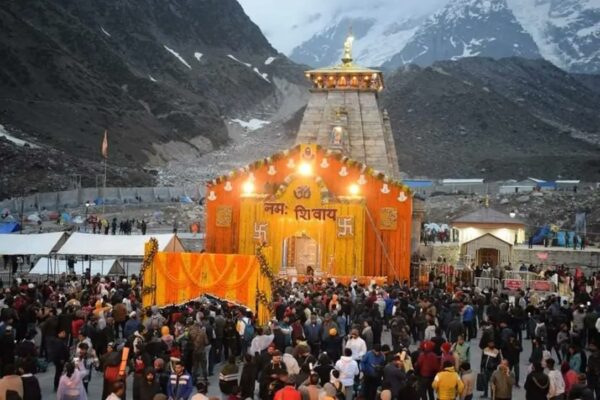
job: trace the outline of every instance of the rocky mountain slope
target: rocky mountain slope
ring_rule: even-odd
[[[382,105],[388,109],[393,126],[401,170],[412,176],[430,176],[443,178],[476,176],[493,180],[539,176],[546,178],[569,177],[592,180],[600,180],[600,93],[593,79],[580,79],[579,75],[568,74],[546,61],[511,58],[499,60],[480,58],[471,58],[455,61],[436,62],[432,67],[407,66],[387,78],[387,88],[382,93]]]
[[[69,172],[78,173],[77,166],[91,160],[100,161],[100,146],[104,129],[109,131],[109,163],[134,169],[147,163],[158,165],[174,158],[198,156],[228,143],[227,120],[237,118],[244,120],[253,115],[282,118],[280,107],[287,107],[284,113],[290,114],[300,107],[285,103],[289,89],[304,83],[302,69],[273,48],[235,0],[125,0],[116,2],[105,0],[36,0],[29,2],[7,0],[0,3],[0,122],[9,132],[23,132],[27,139],[43,148],[56,149],[80,159]],[[95,178],[85,171],[84,184]]]
[[[357,25],[355,58],[362,64],[370,66],[383,66],[390,69],[412,63],[427,66],[436,61],[475,56],[482,56],[498,58],[513,56],[532,58],[542,57],[563,69],[573,72],[590,73],[600,72],[600,2],[596,0],[445,0],[430,2],[416,11],[407,11],[397,1],[383,0],[370,8],[357,10],[351,7],[339,13],[304,43],[300,43],[290,54],[292,60],[320,67],[340,58],[341,48],[332,45],[332,39],[347,33],[349,25]]]
[[[499,58],[514,56],[530,58],[540,58],[537,46],[529,34],[525,32],[509,8],[505,0],[457,0],[452,2],[425,22],[401,51],[383,65],[388,68],[395,68],[402,65],[411,64],[427,66],[438,60],[454,60],[462,58],[477,56]]]

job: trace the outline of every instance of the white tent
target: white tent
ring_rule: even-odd
[[[53,233],[27,234],[0,234],[0,255],[48,255],[57,250],[61,245],[66,234],[63,232],[55,232]]]
[[[143,257],[145,245],[152,237],[158,239],[159,251],[170,252],[183,252],[184,248],[178,237],[174,234],[136,235],[107,235],[80,233],[73,233],[57,253],[60,255],[76,255],[83,256],[87,255],[96,256],[131,257]]]
[[[29,274],[42,275],[58,275],[69,272],[68,269],[67,260],[57,260],[43,257],[38,260],[33,268],[29,272]],[[97,274],[104,275],[118,275],[126,273],[117,259],[107,259],[103,260],[84,261],[83,264],[84,268],[90,268],[91,274],[93,276]],[[75,273],[80,274],[83,272],[80,264],[75,264]]]

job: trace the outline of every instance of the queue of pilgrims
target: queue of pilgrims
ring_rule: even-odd
[[[434,288],[423,292],[396,282],[378,287],[362,285],[355,281],[345,286],[328,279],[296,283],[280,280],[273,289],[272,320],[261,326],[247,309],[210,296],[180,306],[141,308],[139,283],[135,277],[120,280],[96,277],[85,283],[73,278],[35,285],[22,279],[0,293],[0,398],[28,400],[55,397],[59,400],[86,400],[90,385],[102,385],[102,399],[124,399],[129,391],[135,400],[208,400],[208,393],[220,393],[222,399],[301,400],[403,399],[415,400],[492,398],[496,400],[512,399],[514,388],[523,383],[527,400],[600,399],[599,291],[577,290],[571,303],[552,296],[529,304],[530,293],[519,293],[514,300],[501,293],[469,287],[449,292]],[[36,373],[53,374],[55,395],[42,394]],[[523,353],[524,341],[531,341],[531,352]],[[474,347],[480,347],[481,358],[473,359]],[[520,371],[520,360],[529,366]]]

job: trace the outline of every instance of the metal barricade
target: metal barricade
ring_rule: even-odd
[[[490,277],[475,277],[474,281],[474,285],[477,287],[481,289],[492,289],[490,290],[499,289],[500,287],[500,280],[496,278]]]

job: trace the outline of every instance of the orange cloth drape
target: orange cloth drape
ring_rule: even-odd
[[[235,255],[200,253],[169,253],[157,252],[150,267],[145,270],[143,280],[145,289],[152,286],[153,290],[147,291],[143,296],[143,306],[178,304],[194,299],[204,294],[209,294],[244,305],[256,312],[256,306],[257,290],[262,291],[271,299],[271,290],[269,281],[261,275],[258,259],[252,255]],[[268,320],[268,313],[263,305],[259,309],[259,320]]]

